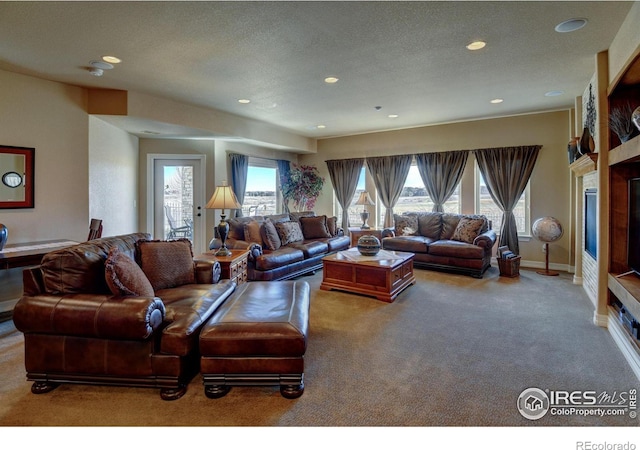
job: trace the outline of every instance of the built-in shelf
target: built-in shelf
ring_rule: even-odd
[[[640,318],[640,277],[634,273],[629,273],[621,275],[617,275],[609,273],[608,278],[608,288],[616,297],[628,310],[634,317]]]
[[[577,176],[583,176],[589,173],[597,170],[598,153],[590,153],[580,157],[569,166],[570,170]]]
[[[640,160],[640,136],[637,136],[610,150],[608,157],[610,166],[622,163],[639,162]]]

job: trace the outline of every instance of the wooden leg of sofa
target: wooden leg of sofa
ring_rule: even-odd
[[[226,385],[207,385],[204,390],[207,397],[212,399],[216,399],[224,397],[231,389],[231,387]]]
[[[37,381],[32,384],[31,391],[34,394],[42,394],[47,393],[57,388],[60,385],[57,383]]]
[[[182,397],[186,393],[187,387],[185,386],[181,386],[177,388],[161,388],[160,393],[161,398],[166,401],[171,401],[176,400]]]
[[[280,388],[281,395],[285,398],[290,399],[295,399],[301,397],[304,392],[304,384],[303,382],[298,385],[282,385]]]

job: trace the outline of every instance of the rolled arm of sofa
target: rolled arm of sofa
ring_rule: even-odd
[[[196,283],[201,284],[215,284],[219,282],[221,278],[221,266],[219,262],[214,260],[194,260],[194,267]]]
[[[381,236],[382,238],[389,237],[395,237],[395,232],[393,228],[384,228],[381,232]]]
[[[16,305],[13,312],[14,326],[24,333],[38,333],[108,339],[143,340],[152,335],[162,324],[166,313],[164,303],[157,297],[120,297],[96,294],[73,294],[64,296],[44,295],[22,297]]]
[[[490,229],[479,235],[475,238],[473,244],[485,248],[485,250],[491,251],[497,239],[497,235],[496,235],[495,231]]]

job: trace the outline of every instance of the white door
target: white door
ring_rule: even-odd
[[[204,219],[204,176],[202,172],[204,165],[204,156],[200,155],[188,156],[149,155],[152,168],[152,197],[149,203],[152,210],[152,233],[155,239],[167,240],[185,238],[190,239],[193,245],[194,255],[204,252],[209,246],[205,246],[203,233]]]

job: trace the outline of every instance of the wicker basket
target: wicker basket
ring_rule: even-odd
[[[507,259],[497,258],[498,264],[499,266],[500,276],[509,277],[515,277],[519,276],[519,271],[521,256],[516,257],[511,259]]]

